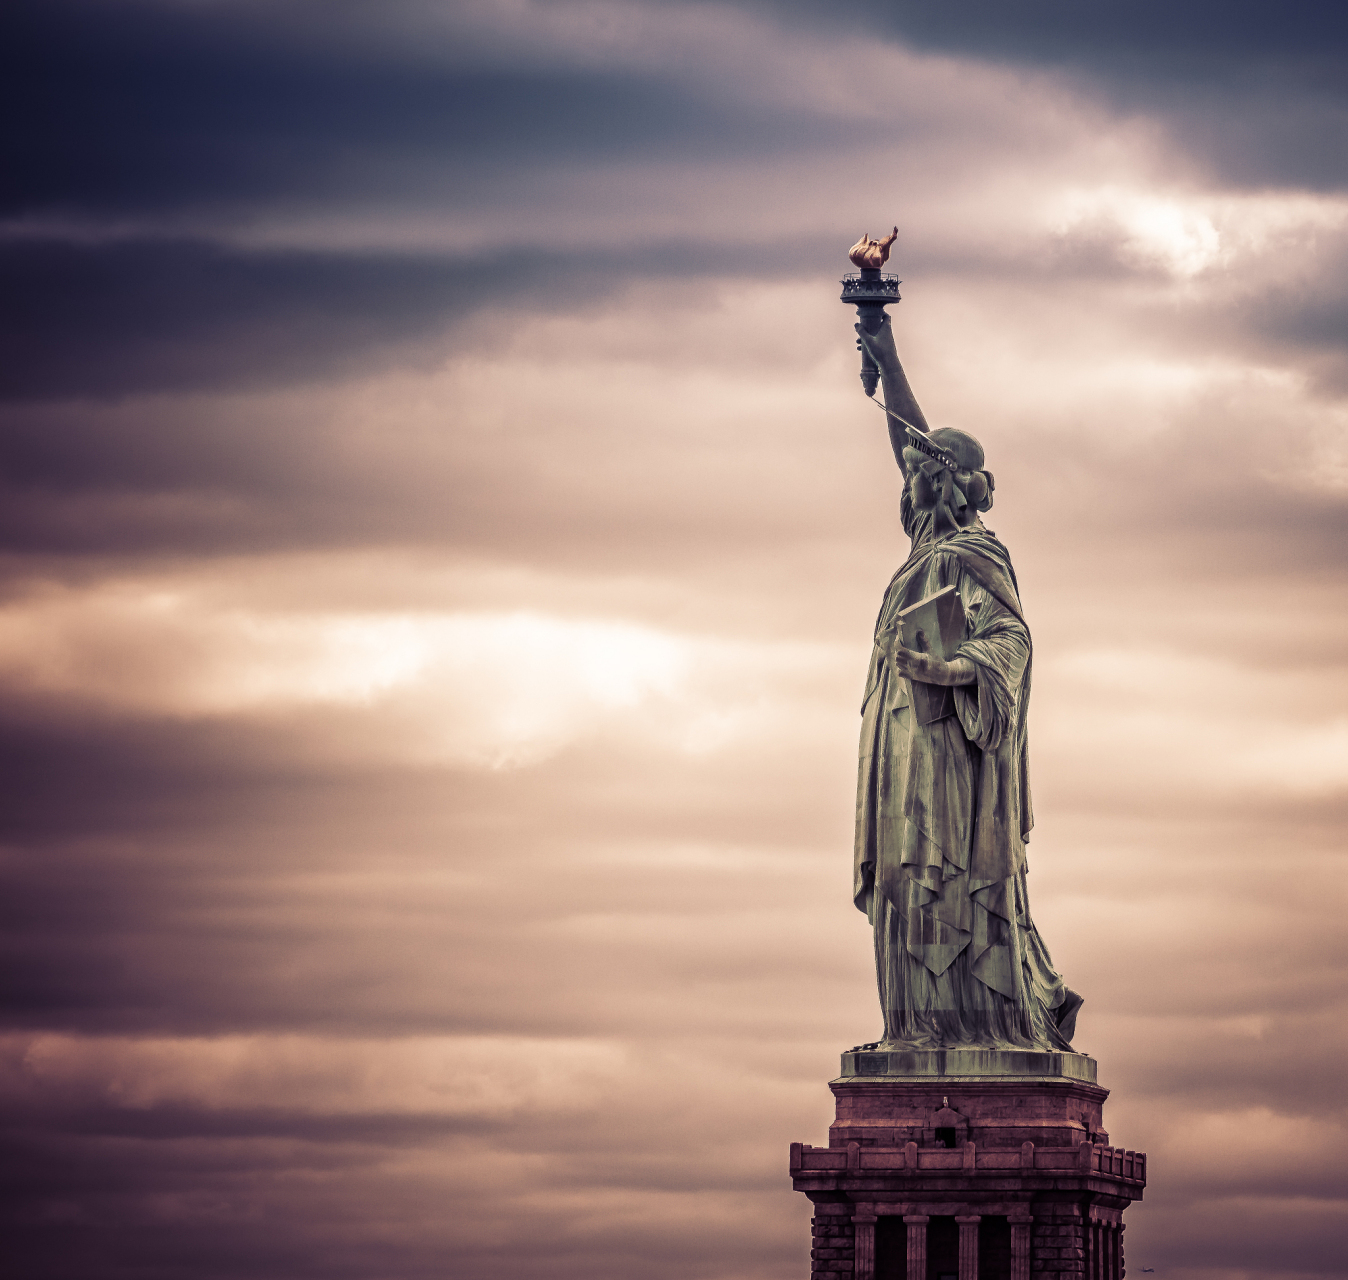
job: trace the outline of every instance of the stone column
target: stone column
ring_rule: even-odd
[[[1033,1216],[1027,1215],[1011,1215],[1009,1219],[1011,1234],[1011,1280],[1031,1280],[1031,1237]]]
[[[959,1280],[978,1280],[979,1267],[978,1262],[978,1239],[980,1215],[956,1216],[955,1220],[959,1227],[959,1261],[958,1270]]]
[[[907,1276],[926,1280],[927,1268],[927,1228],[929,1220],[928,1215],[904,1215],[903,1219],[907,1227]]]
[[[865,1203],[857,1203],[854,1210],[852,1221],[854,1228],[854,1280],[875,1280],[875,1257],[876,1217],[873,1204]]]

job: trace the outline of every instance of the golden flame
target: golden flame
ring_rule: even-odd
[[[890,246],[897,237],[897,226],[893,231],[882,239],[872,240],[868,233],[864,233],[854,246],[849,250],[849,257],[852,263],[859,268],[880,268],[888,260]]]

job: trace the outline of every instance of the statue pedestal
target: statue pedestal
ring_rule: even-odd
[[[837,1105],[827,1147],[791,1144],[792,1184],[815,1204],[811,1280],[1067,1280],[1123,1280],[1122,1210],[1144,1194],[1146,1155],[1111,1147],[1101,1119],[1107,1091],[1095,1083],[1095,1061],[1078,1054],[947,1050],[892,1053],[854,1051],[843,1055],[843,1075],[830,1083]]]

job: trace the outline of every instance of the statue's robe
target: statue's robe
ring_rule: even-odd
[[[1079,998],[1065,987],[1031,919],[1026,888],[1026,844],[1033,821],[1028,777],[1026,716],[1030,691],[1031,644],[1008,551],[981,523],[933,541],[930,513],[915,511],[906,486],[902,513],[914,550],[890,582],[879,616],[862,712],[855,851],[854,899],[873,924],[885,1043],[916,1048],[966,1047],[1068,1049]],[[966,613],[965,637],[957,652],[974,664],[977,682],[954,689],[955,714],[925,726],[916,723],[908,682],[883,655],[900,611],[949,584],[957,587]]]

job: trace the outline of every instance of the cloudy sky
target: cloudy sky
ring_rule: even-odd
[[[1346,559],[1348,543],[1348,17],[1316,4],[935,0],[853,7],[785,0],[10,0],[0,54],[5,133],[0,211],[2,893],[4,1017],[0,1040],[6,1250],[27,1278],[799,1280],[808,1268],[808,1204],[789,1190],[788,1143],[825,1141],[838,1052],[878,1031],[868,929],[848,900],[857,710],[879,595],[905,552],[882,417],[863,401],[838,280],[853,240],[897,224],[898,342],[929,420],[976,433],[999,482],[990,524],[1012,549],[1036,640],[1031,885],[1037,921],[1084,1006],[1076,1044],[1098,1057],[1113,1141],[1150,1152],[1151,1187],[1129,1216],[1129,1268],[1187,1280],[1348,1276],[1348,1059]]]

